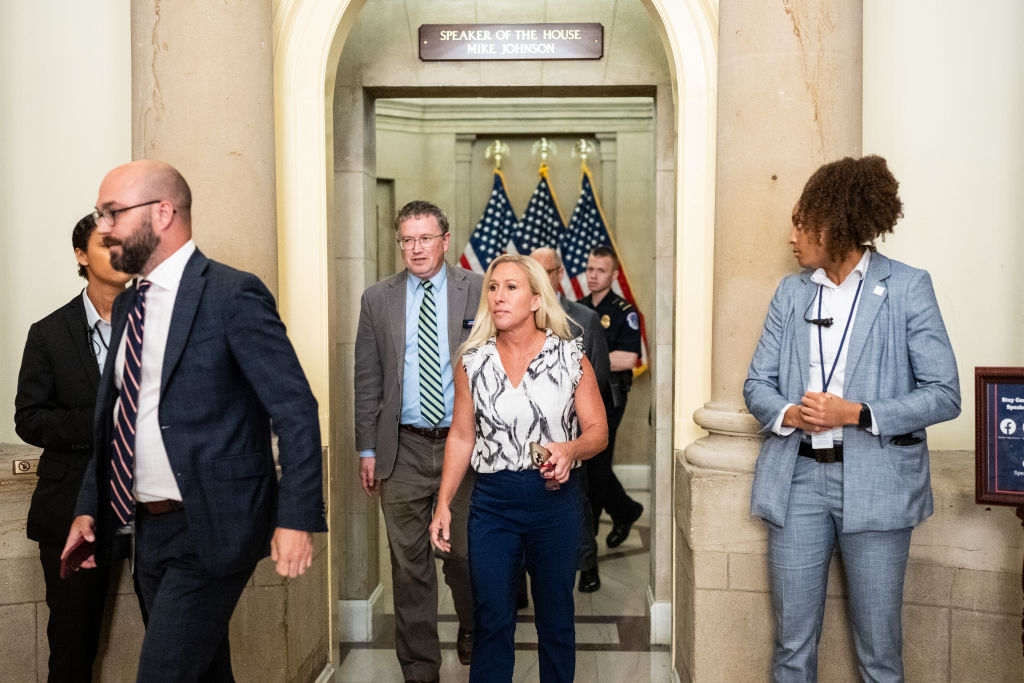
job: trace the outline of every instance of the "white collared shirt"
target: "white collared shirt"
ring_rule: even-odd
[[[136,500],[145,502],[168,499],[182,500],[181,495],[172,471],[162,437],[159,421],[159,400],[161,389],[163,362],[174,304],[185,266],[196,249],[194,242],[190,240],[155,268],[146,278],[151,284],[146,296],[138,410],[136,421],[134,491]],[[123,335],[117,352],[114,376],[116,387],[120,389],[124,366],[125,340]],[[115,406],[115,420],[119,407],[119,400]]]
[[[857,310],[865,292],[858,291],[867,272],[871,254],[871,249],[865,249],[861,258],[849,275],[838,286],[829,279],[823,268],[816,269],[809,279],[820,287],[806,315],[809,318],[832,318],[831,326],[808,325],[810,338],[809,352],[809,381],[805,391],[824,392],[823,374],[828,383],[827,392],[840,397],[844,396],[846,364]],[[771,430],[782,436],[790,435],[796,428],[782,425],[785,413],[792,404],[787,404],[778,415]],[[843,427],[839,426],[825,433],[831,436],[834,443],[841,443],[843,439]],[[877,427],[872,413],[872,433],[877,434]],[[819,295],[822,299],[819,316]]]
[[[112,330],[110,322],[102,319],[87,293],[87,288],[83,288],[82,295],[87,323],[89,330],[89,335],[91,351],[96,359],[101,373],[107,356]]]

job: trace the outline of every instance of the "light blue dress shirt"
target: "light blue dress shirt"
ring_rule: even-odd
[[[436,425],[429,425],[421,416],[418,347],[418,330],[419,314],[425,291],[421,279],[410,274],[407,279],[405,311],[405,346],[403,380],[403,397],[400,423],[426,428],[450,427],[454,403],[454,392],[453,373],[449,349],[446,267],[442,267],[430,280],[433,285],[438,328],[437,332],[445,410],[445,417]]]

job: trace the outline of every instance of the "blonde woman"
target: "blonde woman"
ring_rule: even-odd
[[[430,529],[432,543],[442,551],[449,551],[450,503],[469,466],[477,472],[468,525],[470,563],[474,600],[474,644],[470,681],[512,681],[516,611],[516,582],[524,560],[532,580],[541,682],[572,681],[575,669],[574,582],[582,512],[580,484],[573,471],[582,461],[600,452],[607,444],[607,423],[594,372],[582,349],[582,340],[570,338],[568,320],[542,267],[530,257],[509,254],[496,259],[487,271],[473,332],[461,349],[455,372],[455,407],[447,444],[437,508]],[[538,468],[531,457],[532,444],[542,447],[546,461]]]

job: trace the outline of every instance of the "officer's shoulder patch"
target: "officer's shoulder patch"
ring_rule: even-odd
[[[639,319],[638,315],[636,311],[630,311],[627,316],[627,322],[631,328],[635,330],[639,330]]]

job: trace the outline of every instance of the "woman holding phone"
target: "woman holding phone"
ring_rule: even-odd
[[[541,682],[572,681],[575,673],[574,589],[582,494],[574,468],[606,447],[607,423],[593,369],[583,353],[581,339],[571,339],[566,316],[541,265],[529,257],[507,253],[493,261],[488,269],[472,334],[459,351],[461,358],[455,369],[455,407],[447,444],[437,508],[430,529],[432,543],[441,551],[449,551],[450,502],[469,466],[477,472],[468,525],[470,568],[474,600],[474,644],[470,681],[511,681],[514,667],[514,637],[516,617],[516,583],[524,561],[530,574],[536,617]]]

